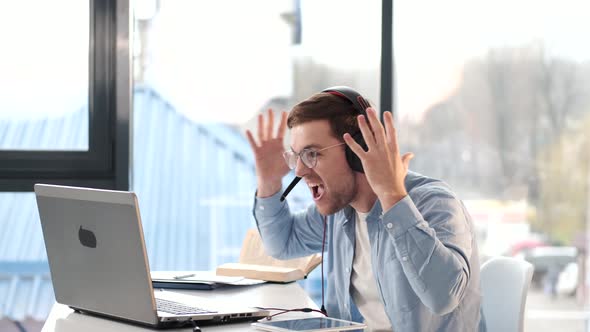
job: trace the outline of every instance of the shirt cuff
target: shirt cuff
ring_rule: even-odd
[[[409,229],[414,227],[424,219],[409,195],[406,195],[403,199],[398,202],[387,211],[383,212],[382,221],[386,229],[390,235],[396,238],[406,233]]]
[[[286,200],[282,202],[280,201],[281,193],[283,191],[279,191],[271,196],[260,198],[255,195],[254,212],[256,217],[267,218],[274,217],[280,213],[287,203]]]

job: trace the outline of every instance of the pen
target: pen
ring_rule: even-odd
[[[189,274],[176,276],[172,277],[175,279],[182,279],[192,277],[196,275],[193,273]]]

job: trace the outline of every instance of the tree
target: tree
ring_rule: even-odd
[[[542,45],[534,44],[516,48],[492,49],[482,57],[472,59],[464,65],[461,82],[452,95],[429,108],[419,122],[411,125],[411,133],[406,133],[404,141],[417,156],[413,164],[418,170],[441,177],[469,194],[468,198],[489,197],[500,199],[525,199],[537,209],[535,226],[565,241],[584,218],[580,208],[572,205],[581,204],[587,192],[577,185],[588,169],[582,156],[588,156],[588,144],[579,143],[589,135],[582,124],[590,113],[590,81],[585,73],[590,72],[590,66],[547,54]]]

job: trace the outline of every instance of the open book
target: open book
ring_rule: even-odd
[[[315,254],[305,257],[288,260],[279,260],[271,257],[265,253],[261,238],[256,229],[249,229],[244,240],[240,254],[239,263],[228,263],[220,265],[216,270],[216,274],[222,276],[241,276],[247,278],[278,282],[289,282],[305,278],[321,261],[321,254]]]

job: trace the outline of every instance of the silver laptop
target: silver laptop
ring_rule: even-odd
[[[268,311],[245,307],[233,308],[227,303],[216,303],[206,298],[153,289],[137,198],[131,192],[37,184],[34,186],[56,301],[80,312],[85,312],[152,326],[158,328],[178,327],[194,325],[196,320],[200,325],[259,319],[268,315]]]

